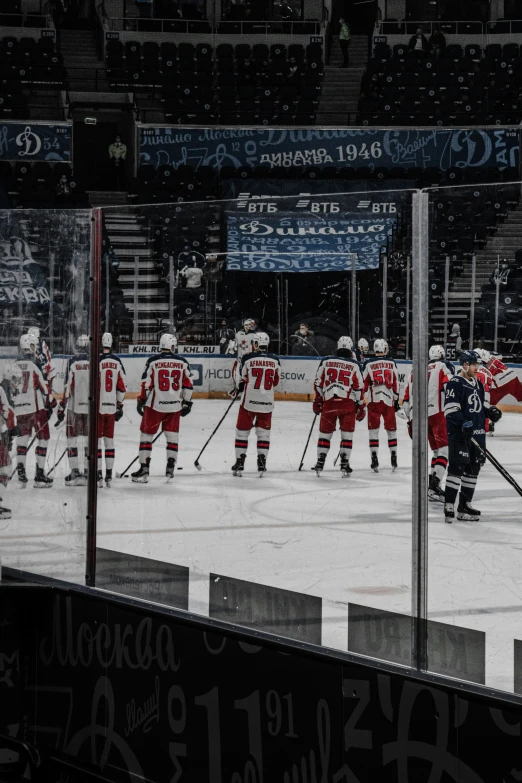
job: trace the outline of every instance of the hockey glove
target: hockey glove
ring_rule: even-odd
[[[474,425],[472,421],[466,421],[462,424],[462,428],[463,432],[465,438],[470,439],[473,437],[473,429]]]
[[[61,407],[59,407],[57,411],[57,422],[55,425],[55,427],[60,425],[64,420],[65,416],[65,409]],[[49,413],[48,414],[48,418],[50,418]]]
[[[137,400],[137,411],[140,416],[143,416],[145,404],[145,401],[139,398]]]
[[[316,395],[313,401],[313,411],[317,416],[321,413],[323,406],[323,400],[320,396]]]
[[[184,400],[182,404],[181,415],[181,417],[184,417],[190,414],[193,403],[194,402],[190,401]]]
[[[117,410],[115,414],[115,421],[118,422],[123,416],[123,406],[121,403],[117,403]]]
[[[356,420],[358,421],[363,421],[366,415],[366,408],[364,404],[361,404],[357,406],[356,413]]]
[[[394,408],[395,412],[399,412],[401,409],[398,398],[394,402]]]
[[[486,409],[486,416],[491,422],[496,423],[501,419],[502,415],[502,411],[495,406],[492,406],[488,408],[490,409]]]

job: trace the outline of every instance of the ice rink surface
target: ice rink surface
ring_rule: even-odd
[[[371,472],[366,420],[357,424],[352,459],[353,474],[345,480],[333,465],[340,437],[335,434],[325,470],[319,478],[310,468],[315,462],[317,427],[314,431],[302,472],[297,471],[313,416],[310,403],[277,402],[274,416],[267,474],[261,480],[256,471],[255,433],[251,433],[244,477],[233,478],[235,414],[234,407],[200,460],[203,470],[197,471],[193,461],[228,405],[227,400],[195,400],[191,415],[181,421],[179,469],[170,484],[164,476],[166,457],[163,437],[153,446],[150,481],[146,486],[115,478],[111,489],[99,489],[98,546],[190,567],[190,610],[208,614],[208,574],[212,572],[323,598],[323,645],[347,649],[347,603],[354,603],[407,614],[411,611],[411,445],[404,420],[398,419],[398,470],[392,473],[385,434],[381,430],[380,473]],[[490,464],[481,471],[474,503],[482,512],[481,522],[444,523],[442,504],[430,504],[429,531],[429,618],[486,633],[486,685],[512,691],[513,687],[513,638],[522,639],[522,500]],[[55,470],[55,485],[51,490],[19,489],[15,477],[3,501],[14,511],[12,520],[0,520],[1,563],[82,583],[85,571],[85,542],[86,488],[66,488],[63,480],[69,469],[66,456]],[[522,439],[522,415],[505,414],[487,446],[521,484],[520,450]],[[137,453],[140,421],[133,400],[127,400],[124,417],[116,427],[116,471],[122,471]],[[65,449],[65,430],[53,427],[47,463],[49,468]],[[34,476],[34,446],[28,460],[28,477]]]

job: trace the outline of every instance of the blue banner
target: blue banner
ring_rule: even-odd
[[[155,166],[188,164],[196,168],[203,165],[220,170],[223,166],[246,167],[266,166],[275,169],[283,167],[337,167],[346,166],[355,168],[432,167],[445,171],[453,167],[464,169],[490,167],[501,169],[519,166],[519,131],[502,129],[466,129],[396,130],[300,129],[176,128],[140,127],[140,162]]]
[[[227,221],[227,270],[265,272],[322,272],[351,270],[352,266],[351,254],[357,254],[356,265],[359,270],[376,268],[379,264],[380,249],[384,248],[396,222],[395,218],[387,217],[364,218],[351,214],[336,218],[280,213],[276,215],[260,215],[253,219],[243,214],[229,214]]]
[[[6,122],[0,124],[0,160],[29,162],[40,161],[72,162],[72,124],[53,125],[23,122]]]

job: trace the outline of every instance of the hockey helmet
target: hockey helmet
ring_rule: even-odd
[[[40,339],[40,328],[35,326],[33,326],[28,329],[27,333],[34,337],[38,340]]]
[[[267,349],[270,341],[268,335],[264,332],[257,332],[252,339],[252,343],[256,350],[263,349]]]
[[[487,364],[490,360],[491,356],[490,352],[484,349],[477,348],[475,351],[479,356],[483,364]]]
[[[445,348],[441,345],[432,345],[429,350],[429,359],[433,361],[434,360],[440,360],[445,358]]]
[[[168,333],[161,336],[160,341],[160,345],[159,343],[160,350],[167,350],[173,352],[177,349],[177,338],[172,334]]]
[[[389,349],[388,343],[384,338],[379,338],[374,341],[373,349],[375,353],[380,353],[387,354]]]
[[[337,344],[337,348],[339,349],[343,349],[350,350],[353,348],[353,340],[348,336],[341,336],[338,340]]]
[[[364,338],[360,338],[358,342],[358,346],[359,350],[363,353],[367,353],[369,350],[369,345],[368,341]]]
[[[7,364],[4,368],[2,374],[4,380],[9,382],[13,386],[18,386],[22,381],[22,372],[19,366],[15,364]]]
[[[113,342],[113,338],[111,333],[107,332],[105,332],[102,336],[102,341],[101,339],[102,347],[105,348],[112,348]]]
[[[467,351],[462,351],[460,355],[460,365],[469,364],[467,365],[476,364],[481,364],[481,359],[478,353],[474,350],[469,350]]]
[[[28,333],[21,336],[20,341],[20,349],[24,352],[29,352],[34,353],[36,349],[37,339],[32,335]]]
[[[77,348],[81,349],[85,349],[88,347],[89,343],[89,336],[85,334],[82,334],[77,337],[76,344]]]
[[[247,331],[253,331],[257,328],[257,323],[254,319],[248,318],[243,322],[243,326],[246,332]]]

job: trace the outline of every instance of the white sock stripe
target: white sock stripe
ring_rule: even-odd
[[[446,486],[450,486],[450,487],[458,489],[460,486],[460,479],[448,476],[447,475],[446,482]]]

